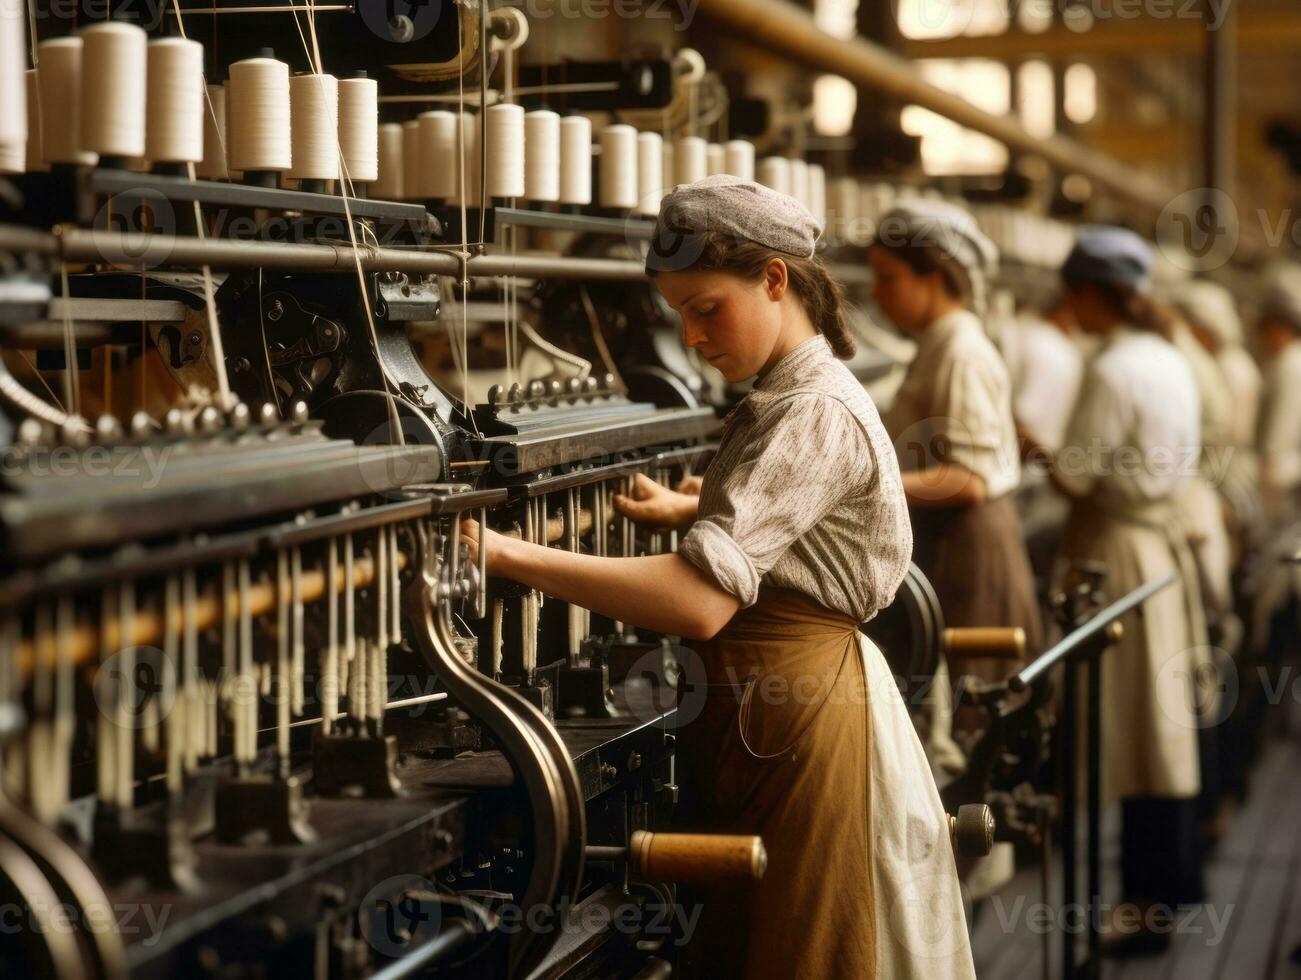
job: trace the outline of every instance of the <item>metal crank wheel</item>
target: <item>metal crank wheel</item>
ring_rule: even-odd
[[[944,639],[943,614],[937,597],[928,579],[916,565],[912,563],[892,603],[862,627],[863,632],[879,646],[906,700],[917,685],[929,683],[939,665]]]

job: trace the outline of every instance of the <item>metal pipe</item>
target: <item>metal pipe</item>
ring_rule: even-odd
[[[984,111],[962,97],[928,83],[908,60],[880,45],[861,37],[839,40],[819,30],[810,12],[784,0],[700,0],[699,10],[748,40],[808,67],[840,75],[901,102],[917,104],[1024,153],[1040,156],[1062,172],[1081,174],[1119,197],[1159,212],[1175,195],[1162,184],[1107,156],[1066,137],[1035,138],[1012,116],[999,116]]]
[[[1084,642],[1096,637],[1112,623],[1139,606],[1154,594],[1175,583],[1176,575],[1172,573],[1147,583],[1106,607],[1008,680],[1008,688],[1015,692],[1023,691],[1063,659],[1070,659],[1086,651]]]
[[[1207,192],[1206,204],[1221,222],[1227,217],[1217,213],[1220,201],[1217,191],[1233,199],[1236,192],[1237,134],[1237,75],[1238,43],[1237,36],[1238,10],[1236,5],[1230,4],[1218,15],[1212,0],[1204,0],[1204,15],[1207,23],[1204,68],[1203,182]],[[1222,23],[1215,27],[1219,15],[1223,17]]]
[[[278,268],[305,271],[351,271],[354,267],[354,252],[351,244],[314,244],[199,238],[59,227],[51,235],[16,226],[0,226],[0,250],[54,257],[69,261],[157,267],[193,267],[205,264],[218,269],[253,268]],[[644,266],[638,261],[562,256],[476,255],[467,261],[470,277],[516,276],[530,278],[636,281],[645,279]],[[459,276],[461,258],[451,251],[377,248],[358,244],[363,270]]]

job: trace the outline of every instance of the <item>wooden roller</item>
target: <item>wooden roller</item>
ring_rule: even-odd
[[[957,815],[947,815],[954,853],[963,857],[982,857],[988,855],[992,848],[995,829],[995,823],[992,811],[987,804],[967,804],[959,806]]]
[[[629,867],[634,874],[649,880],[696,884],[712,884],[725,881],[762,879],[767,865],[767,855],[761,837],[755,836],[702,834],[658,833],[635,831],[631,836],[628,852]]]
[[[132,619],[132,632],[124,637],[111,631],[106,644],[113,649],[128,646],[157,646],[163,641],[165,627],[163,610],[156,605],[140,607]],[[239,601],[239,593],[208,589],[197,595],[193,617],[198,632],[221,624],[224,609],[235,607]],[[79,624],[71,632],[67,640],[73,662],[78,665],[93,662],[104,642],[98,625]],[[252,584],[249,591],[249,611],[253,618],[265,615],[288,603],[288,597],[279,595],[275,583],[260,581]],[[301,593],[304,606],[320,601],[326,596],[328,579],[325,568],[304,569],[301,582]],[[372,558],[360,555],[353,562],[353,589],[360,590],[370,586],[375,578],[375,564]],[[19,649],[19,668],[25,678],[31,676],[35,663],[35,650],[31,640],[24,640]],[[337,591],[341,593],[344,587],[344,566],[340,563],[336,568]],[[405,568],[408,562],[405,553],[399,552],[397,558],[399,568]]]
[[[972,627],[968,628],[945,628],[944,633],[944,644],[947,655],[951,658],[966,659],[1001,659],[1022,660],[1026,652],[1026,634],[1022,627]]]

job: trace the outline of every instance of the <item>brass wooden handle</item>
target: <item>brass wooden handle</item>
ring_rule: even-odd
[[[628,851],[630,868],[636,875],[650,880],[697,884],[708,884],[732,880],[757,880],[763,877],[767,864],[767,855],[761,838],[757,836],[702,834],[658,833],[635,831],[631,836]]]
[[[972,627],[968,628],[945,628],[944,633],[944,643],[947,654],[954,658],[1023,659],[1026,652],[1026,634],[1022,627]]]
[[[957,815],[947,815],[953,848],[957,855],[965,857],[981,857],[989,854],[994,841],[995,823],[991,808],[985,804],[964,804],[959,807]]]

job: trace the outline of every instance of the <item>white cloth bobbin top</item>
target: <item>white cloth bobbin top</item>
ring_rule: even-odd
[[[458,179],[458,120],[456,114],[445,110],[431,110],[419,114],[419,161],[412,161],[412,168],[406,169],[409,176],[416,169],[415,185],[408,183],[407,196],[412,196],[451,199],[455,197]]]
[[[657,132],[640,132],[637,138],[638,157],[637,164],[638,197],[637,212],[643,215],[657,215],[665,186],[662,173],[663,157],[663,140]]]
[[[525,117],[523,107],[510,103],[497,103],[486,110],[487,140],[486,182],[488,198],[519,198],[525,195]]]
[[[591,204],[591,124],[588,118],[580,115],[564,116],[560,122],[561,142],[560,165],[560,202],[566,204]]]
[[[759,162],[757,170],[757,182],[779,192],[793,196],[791,176],[790,160],[782,157],[766,157]]]
[[[810,211],[825,227],[826,222],[827,202],[826,171],[822,166],[817,164],[811,164],[808,168],[809,199],[807,203]]]
[[[859,189],[857,180],[852,177],[841,177],[832,181],[828,193],[829,220],[827,224],[832,236],[840,241],[857,242],[859,233],[858,225]]]
[[[17,173],[22,172],[26,163],[29,125],[27,106],[27,83],[25,77],[26,56],[25,4],[10,3],[0,7],[0,172]]]
[[[210,83],[206,88],[206,96],[203,107],[204,143],[203,159],[196,168],[196,176],[207,179],[227,179],[230,175],[226,160],[227,129],[226,90],[224,85]]]
[[[290,94],[288,64],[266,56],[247,59],[231,64],[227,98],[227,147],[229,168],[241,171],[288,171],[292,164]]]
[[[338,82],[334,75],[307,73],[290,78],[291,126],[291,176],[299,179],[332,180],[339,178]]]
[[[458,177],[457,192],[453,199],[457,204],[464,203],[467,207],[478,206],[480,202],[480,160],[479,117],[476,113],[464,112],[460,114],[459,141],[457,149],[460,160],[453,172]]]
[[[634,207],[638,204],[637,133],[634,127],[626,124],[613,124],[603,128],[600,135],[601,158],[599,164],[599,205],[604,208],[625,209]]]
[[[724,172],[745,180],[753,180],[755,172],[755,149],[753,143],[740,139],[727,141],[724,145],[725,160]]]
[[[84,148],[100,155],[126,158],[141,157],[145,154],[146,132],[145,117],[146,99],[147,35],[139,26],[119,22],[103,22],[85,28],[80,32],[83,42],[81,73],[81,141]]]
[[[370,188],[370,195],[376,199],[391,200],[399,200],[403,198],[403,151],[403,125],[395,123],[387,123],[378,126],[378,176]]]
[[[790,178],[790,196],[794,197],[807,208],[810,208],[810,190],[808,165],[804,160],[796,158],[789,158]]]
[[[177,37],[162,37],[148,43],[146,141],[146,157],[154,163],[200,163],[204,157],[204,121],[206,113],[203,73],[203,46],[198,42]]]
[[[408,200],[417,200],[426,196],[424,192],[425,183],[424,179],[427,168],[421,165],[427,155],[425,135],[421,122],[417,119],[405,121],[402,125],[402,197]]]
[[[535,110],[525,114],[525,198],[539,202],[557,201],[560,191],[560,117],[552,110]]]
[[[354,77],[338,80],[338,128],[339,148],[348,179],[354,182],[369,183],[376,181],[379,175],[378,120],[378,83],[360,73]]]
[[[701,137],[684,137],[677,140],[674,161],[674,184],[692,183],[708,176],[707,142]]]
[[[96,155],[83,150],[81,140],[81,74],[84,45],[81,36],[68,36],[43,41],[38,46],[38,79],[43,118],[52,122],[43,131],[43,159],[49,164],[94,164]]]
[[[723,145],[718,143],[708,143],[706,153],[707,165],[707,175],[713,175],[727,173],[726,164],[726,154]]]

